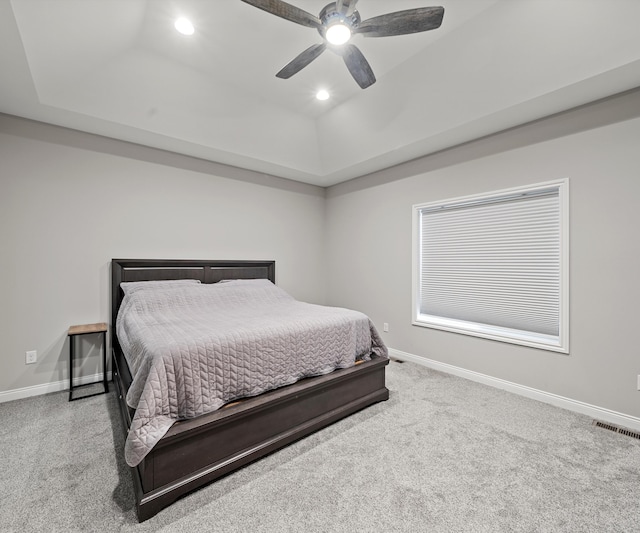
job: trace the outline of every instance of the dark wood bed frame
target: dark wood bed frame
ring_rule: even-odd
[[[132,469],[138,518],[141,522],[150,518],[182,496],[282,447],[323,428],[372,404],[388,399],[389,393],[385,385],[385,368],[389,360],[375,357],[370,361],[325,375],[302,380],[294,384],[247,399],[194,419],[176,422],[140,464]],[[134,412],[124,401],[132,378],[115,333],[116,317],[123,297],[120,282],[179,279],[197,279],[204,283],[214,283],[223,279],[268,279],[275,283],[275,261],[114,260],[112,264],[112,335],[113,379],[116,385],[123,422],[128,432]]]

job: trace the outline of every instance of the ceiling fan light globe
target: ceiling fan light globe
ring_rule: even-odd
[[[351,36],[351,31],[349,27],[341,23],[336,23],[327,28],[325,35],[328,42],[334,45],[340,45],[344,44],[350,40]]]
[[[180,33],[184,35],[193,35],[195,29],[192,23],[188,19],[181,17],[176,20],[174,24],[175,29]]]

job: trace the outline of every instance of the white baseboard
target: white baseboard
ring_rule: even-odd
[[[17,389],[0,392],[0,403],[56,392],[69,389],[69,379],[60,381]],[[74,387],[103,380],[103,373],[99,373],[92,375],[74,378]],[[107,379],[111,381],[111,372],[107,372]]]
[[[440,362],[395,349],[389,348],[389,355],[393,358],[418,364],[434,370],[454,375],[539,401],[576,412],[599,420],[622,426],[635,431],[640,431],[640,418],[629,415],[529,387],[445,363]],[[6,402],[69,389],[69,380],[63,380],[56,382],[0,392],[0,403]],[[74,386],[82,385],[101,380],[103,375],[99,374],[74,378]],[[111,371],[106,375],[111,381]]]
[[[628,415],[568,398],[490,376],[445,363],[440,362],[408,353],[393,349],[389,349],[389,356],[396,359],[415,363],[435,370],[454,375],[513,393],[585,415],[589,417],[627,428],[636,431],[640,431],[640,418]]]

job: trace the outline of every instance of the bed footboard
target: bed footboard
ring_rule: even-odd
[[[138,466],[132,469],[135,487],[138,516],[140,522],[150,518],[182,496],[289,444],[375,403],[388,399],[389,393],[385,385],[385,369],[388,359],[376,358],[347,369],[336,370],[330,374],[306,379],[294,384],[246,400],[195,419],[177,422]],[[123,358],[114,352],[114,378],[118,392],[123,420],[127,429],[133,414],[125,401],[128,369],[123,368]]]

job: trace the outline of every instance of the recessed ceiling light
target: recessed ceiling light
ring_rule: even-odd
[[[319,100],[323,101],[329,99],[330,95],[328,91],[323,89],[321,90],[319,90],[316,94],[316,98]]]
[[[179,18],[175,21],[174,25],[177,31],[184,35],[192,35],[195,30],[193,25],[188,19],[184,18]]]
[[[336,45],[341,45],[347,42],[351,37],[351,32],[350,28],[345,25],[341,23],[337,23],[330,26],[326,31],[325,37],[329,43]]]

